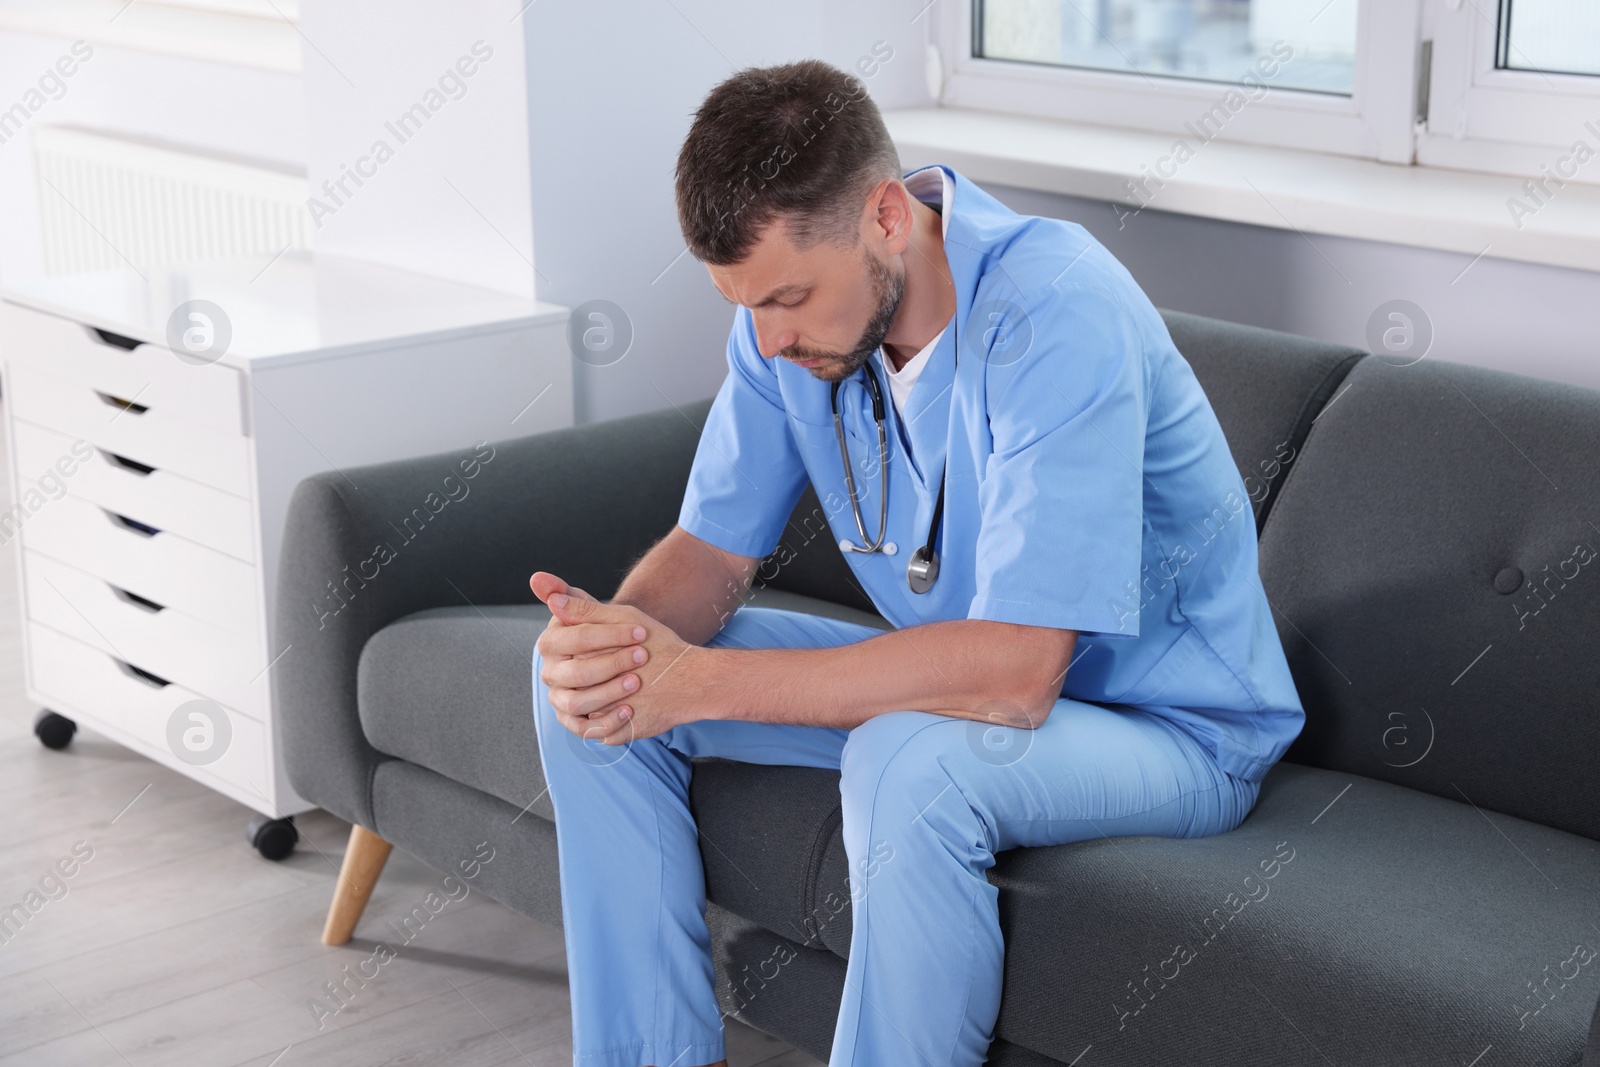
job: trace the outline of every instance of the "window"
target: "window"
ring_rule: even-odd
[[[1499,68],[1554,73],[1600,75],[1600,5],[1590,0],[1520,0],[1514,6],[1508,2],[1504,4],[1499,29],[1497,64]]]
[[[1350,96],[1353,85],[1356,32],[1356,5],[1348,0],[1320,3],[1320,9],[1307,14],[1298,0],[1214,0],[1198,3],[1187,0],[1062,0],[1047,6],[984,2],[977,51],[991,59],[1037,60],[1055,65],[1234,83],[1261,60],[1289,54],[1293,58],[1276,77],[1281,86]]]
[[[1434,43],[1428,120],[1417,132],[1417,162],[1538,177],[1548,170],[1561,172],[1562,180],[1600,182],[1600,166],[1579,162],[1600,151],[1600,31],[1600,5],[1591,0],[1513,0],[1462,2],[1458,8],[1443,0],[1427,0],[1422,33]]]
[[[974,0],[969,9],[939,4],[937,37],[944,73],[940,103],[1164,132],[1201,129],[1205,136],[1367,157],[1394,163],[1427,163],[1526,175],[1558,162],[1583,137],[1600,157],[1600,0]],[[1600,181],[1600,161],[1589,167],[1562,169],[1579,180]]]

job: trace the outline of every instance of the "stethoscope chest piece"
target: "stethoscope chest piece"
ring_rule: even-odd
[[[913,593],[923,594],[929,591],[937,579],[939,568],[938,555],[927,546],[919,546],[914,551],[907,567],[907,582]]]

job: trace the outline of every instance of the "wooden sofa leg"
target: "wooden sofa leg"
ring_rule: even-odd
[[[376,882],[392,850],[392,844],[357,823],[352,829],[322,937],[325,945],[343,945],[349,941],[367,904]]]

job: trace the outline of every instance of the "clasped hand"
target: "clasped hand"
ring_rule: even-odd
[[[551,620],[536,644],[542,656],[541,680],[548,684],[551,703],[560,722],[579,737],[601,740],[608,745],[624,745],[636,738],[651,737],[693,717],[690,711],[694,686],[690,678],[691,653],[696,650],[669,627],[633,606],[605,604],[547,571],[534,572],[529,583],[535,595],[551,609]]]

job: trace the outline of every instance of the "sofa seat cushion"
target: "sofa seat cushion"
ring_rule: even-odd
[[[1122,838],[1006,853],[991,871],[1000,890],[1008,950],[1001,1030],[1009,1040],[1066,1061],[1092,1043],[1100,1067],[1153,1063],[1181,1046],[1189,1063],[1415,1064],[1480,1062],[1565,1065],[1577,1063],[1600,992],[1600,842],[1373,779],[1280,762],[1266,777],[1255,809],[1235,831],[1209,839]]]
[[[370,743],[382,753],[415,763],[553,821],[554,815],[542,773],[532,713],[532,653],[551,615],[541,602],[526,604],[435,608],[402,617],[377,632],[364,647],[358,666],[357,699],[361,724]],[[775,589],[754,589],[746,603],[803,611],[889,629],[888,621],[841,605]]]
[[[403,617],[375,633],[363,650],[358,664],[357,703],[362,727],[370,743],[382,753],[411,762],[552,820],[554,815],[545,786],[532,714],[532,652],[550,617],[543,603],[523,605],[468,606],[430,609]]]
[[[1380,781],[1281,762],[1269,772],[1254,810],[1235,831],[1203,840],[1126,837],[1003,852],[987,876],[998,888],[1007,950],[999,1037],[1068,1063],[1086,1051],[1100,1067],[1171,1062],[1171,1049],[1183,1047],[1185,1062],[1253,1065],[1351,1063],[1468,1063],[1491,1047],[1498,1063],[1575,1065],[1600,996],[1600,842]],[[702,847],[711,899],[795,941],[848,955],[851,926],[834,772],[731,764],[696,770],[696,815],[719,847]],[[788,852],[784,867],[758,858]],[[814,873],[814,884],[795,884],[801,870]]]

